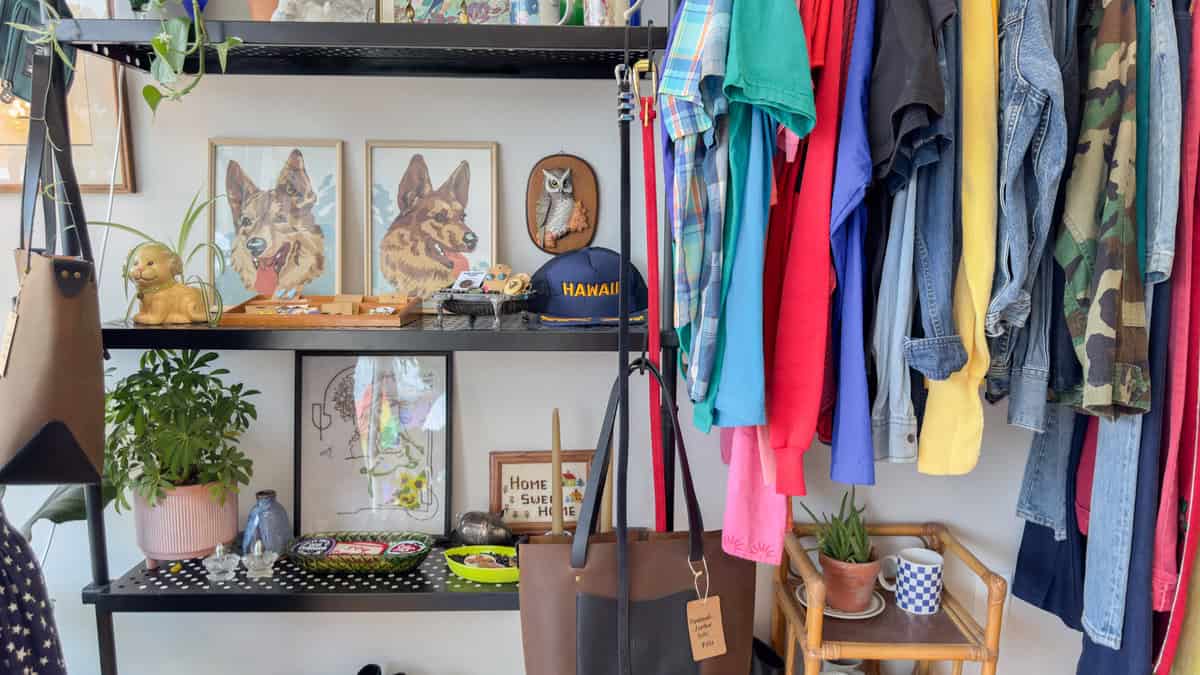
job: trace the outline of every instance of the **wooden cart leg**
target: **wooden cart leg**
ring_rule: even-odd
[[[778,603],[772,605],[771,626],[771,643],[776,653],[783,654],[787,648],[785,642],[788,633],[786,623],[783,612]]]
[[[952,665],[952,675],[962,675],[964,666],[962,661],[955,661]]]
[[[914,665],[913,675],[931,675],[931,662],[927,661],[917,661]]]
[[[786,648],[782,650],[785,655],[785,675],[794,675],[796,656],[797,641],[795,632],[789,624],[786,629]]]

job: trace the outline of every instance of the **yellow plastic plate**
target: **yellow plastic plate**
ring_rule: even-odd
[[[444,552],[445,560],[451,571],[461,578],[482,583],[513,583],[518,581],[520,572],[518,567],[492,568],[483,568],[471,566],[454,561],[450,556],[469,556],[477,554],[499,554],[512,558],[517,556],[516,548],[512,547],[484,545],[477,546],[465,546],[448,549]]]

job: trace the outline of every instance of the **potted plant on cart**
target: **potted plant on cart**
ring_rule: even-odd
[[[875,558],[863,516],[866,508],[857,506],[853,487],[850,492],[843,494],[837,514],[823,514],[820,519],[805,505],[801,505],[817,526],[816,535],[821,567],[826,587],[826,603],[831,608],[850,613],[862,612],[869,606],[882,562]]]
[[[158,561],[205,557],[219,544],[228,544],[236,538],[238,512],[236,495],[239,486],[249,483],[253,463],[238,446],[239,438],[256,416],[256,408],[248,399],[260,392],[237,383],[228,385],[220,378],[229,371],[211,366],[218,354],[187,351],[150,350],[142,355],[139,370],[120,381],[107,397],[106,419],[108,430],[104,474],[116,490],[116,509],[130,508],[130,492],[135,516],[137,542],[152,570]]]

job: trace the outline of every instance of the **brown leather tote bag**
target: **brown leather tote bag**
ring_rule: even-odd
[[[744,675],[750,672],[753,637],[755,567],[752,562],[728,556],[721,549],[721,533],[704,531],[674,402],[661,387],[671,414],[688,517],[687,532],[661,533],[627,530],[623,484],[618,476],[616,533],[626,532],[624,547],[615,535],[594,535],[604,485],[619,397],[616,383],[612,391],[589,475],[590,479],[574,539],[563,537],[535,537],[519,548],[521,579],[519,594],[526,675]],[[726,654],[696,662],[693,658],[686,611],[687,603],[707,596],[719,597]],[[634,367],[647,370],[662,382],[661,374],[641,360]],[[627,464],[618,460],[618,472]]]
[[[82,206],[70,154],[61,66],[42,45],[35,56],[34,91],[22,196],[21,244],[15,254],[18,288],[11,305],[3,343],[8,345],[6,357],[0,346],[0,461],[0,484],[97,483],[103,463],[104,429],[103,352],[95,271]],[[32,249],[33,221],[45,153],[48,145],[64,184],[53,193],[65,202],[69,222],[63,242],[67,255],[55,255],[53,199],[46,199],[46,250]],[[46,96],[53,85],[58,95]]]

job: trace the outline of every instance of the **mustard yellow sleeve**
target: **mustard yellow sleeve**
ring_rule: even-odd
[[[956,276],[953,303],[954,318],[969,359],[963,368],[944,381],[929,381],[929,395],[919,443],[918,471],[936,475],[955,475],[969,473],[978,462],[983,432],[983,410],[979,390],[989,366],[990,357],[983,325],[991,291],[995,261],[998,197],[998,8],[995,0],[989,4],[977,2],[960,3],[962,32],[962,181],[962,254]]]

